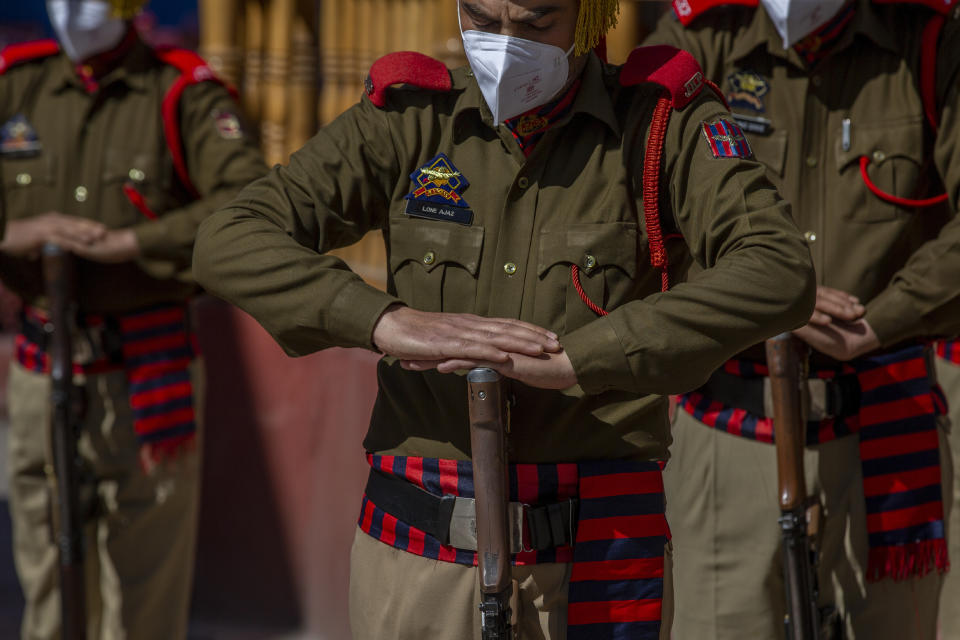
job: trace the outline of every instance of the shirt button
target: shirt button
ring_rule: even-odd
[[[818,162],[817,158],[813,156],[808,156],[805,161],[806,165],[810,168],[813,168],[817,166]]]
[[[804,237],[807,242],[812,244],[817,240],[817,236],[815,232],[809,230],[804,233]]]
[[[590,254],[586,254],[584,258],[584,268],[588,271],[592,270],[596,266],[597,262],[596,257]]]
[[[87,188],[81,185],[75,188],[74,197],[77,202],[86,202],[88,194]]]
[[[28,173],[19,173],[16,177],[16,181],[17,185],[26,186],[32,183],[32,176]]]
[[[518,185],[521,189],[525,189],[529,186],[529,182],[528,178],[524,176],[519,178],[517,183]]]
[[[515,263],[509,262],[504,265],[504,272],[508,275],[512,275],[516,273],[517,269],[517,265]]]
[[[135,168],[131,168],[128,174],[130,179],[136,182],[143,182],[145,178],[145,174],[142,170]]]
[[[431,251],[427,251],[423,256],[422,260],[425,265],[431,265],[435,262],[436,258],[435,252]]]
[[[878,163],[880,163],[884,161],[886,157],[885,153],[880,150],[875,150],[872,154],[873,160]]]

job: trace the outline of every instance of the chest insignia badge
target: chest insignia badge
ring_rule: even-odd
[[[520,117],[515,131],[519,136],[524,137],[537,133],[547,128],[549,121],[547,118],[537,115],[527,114]]]
[[[753,158],[753,152],[740,126],[729,120],[722,118],[713,122],[702,122],[701,126],[703,135],[714,158]]]
[[[730,90],[726,97],[731,109],[738,108],[761,112],[765,111],[764,97],[769,91],[770,87],[768,82],[756,72],[747,70],[742,70],[733,73],[727,78]]]
[[[413,185],[413,191],[405,196],[407,202],[406,213],[411,216],[453,222],[466,225],[472,224],[473,212],[461,194],[469,185],[468,181],[444,153],[440,153],[410,175]]]
[[[0,127],[0,154],[14,156],[28,156],[38,154],[42,148],[36,131],[23,114],[16,114]]]

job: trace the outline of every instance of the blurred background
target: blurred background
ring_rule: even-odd
[[[348,558],[367,470],[361,444],[376,391],[375,354],[366,351],[333,349],[304,358],[288,359],[253,319],[208,296],[194,301],[198,328],[208,372],[203,485],[190,640],[349,639],[347,612]],[[367,69],[377,57],[395,50],[416,50],[455,66],[464,64],[453,0],[152,0],[136,22],[148,42],[197,49],[220,74],[239,88],[250,131],[256,131],[269,164],[282,163],[318,129],[360,99]],[[12,564],[6,480],[6,377],[18,302],[0,286],[0,639],[16,639],[22,599]],[[665,0],[621,0],[621,23],[608,39],[609,61],[622,63],[670,4]],[[0,2],[0,45],[51,36],[43,1]],[[356,271],[374,286],[385,287],[385,253],[378,231],[340,253]]]

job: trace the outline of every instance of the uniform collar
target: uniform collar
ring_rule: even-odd
[[[782,59],[788,60],[800,68],[806,68],[805,64],[793,48],[783,50],[782,40],[765,10],[761,4],[754,12],[752,20],[743,33],[738,37],[730,54],[731,60],[736,61],[746,57],[759,47],[765,47],[767,53]],[[857,0],[854,16],[833,48],[837,53],[852,44],[857,35],[863,35],[881,47],[894,52],[898,50],[896,40],[876,14],[870,0]]]
[[[142,71],[149,66],[153,51],[142,41],[137,33],[131,29],[131,35],[126,38],[132,38],[133,42],[124,44],[130,49],[120,59],[116,65],[96,80],[100,90],[116,82],[122,82],[132,89],[139,91],[147,91],[149,80]],[[58,76],[53,84],[54,90],[58,92],[70,88],[76,88],[85,91],[85,82],[76,71],[76,64],[61,52],[60,59],[55,72]]]
[[[613,132],[619,135],[620,127],[615,114],[609,91],[604,80],[604,66],[592,51],[581,74],[581,85],[569,113],[554,126],[561,127],[578,113],[587,114],[607,124]],[[463,93],[454,109],[453,118],[455,122],[467,112],[477,112],[486,125],[493,127],[492,114],[482,95],[478,85],[468,67],[453,73],[454,89],[461,89]]]

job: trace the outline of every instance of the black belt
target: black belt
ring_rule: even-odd
[[[764,387],[766,378],[744,378],[719,369],[697,391],[706,397],[728,406],[745,410],[754,415],[770,417],[765,401]],[[833,417],[844,417],[856,415],[861,407],[861,391],[857,375],[840,375],[835,378],[821,381],[825,387],[826,415]]]
[[[371,468],[365,492],[367,496],[377,507],[406,524],[424,531],[437,539],[444,545],[451,545],[451,521],[455,519],[455,511],[461,511],[462,507],[472,508],[473,500],[450,495],[436,496],[401,478]],[[531,506],[512,503],[514,513],[521,514],[518,532],[523,537],[518,542],[515,538],[515,550],[540,551],[567,545],[572,545],[575,539],[579,500],[571,499],[562,502]]]

